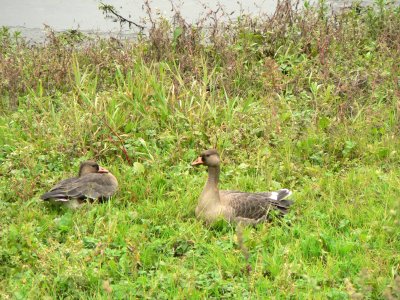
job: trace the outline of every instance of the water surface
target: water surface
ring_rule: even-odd
[[[100,1],[94,0],[0,0],[0,6],[2,9],[0,16],[0,26],[5,26],[10,27],[14,30],[21,31],[23,35],[33,40],[39,40],[43,38],[43,32],[44,24],[48,25],[57,31],[61,31],[69,29],[79,29],[85,32],[106,33],[114,32],[112,33],[131,32],[125,28],[121,29],[119,24],[105,18],[101,11],[98,8]],[[217,1],[207,0],[194,0],[178,1],[174,0],[174,4],[179,7],[184,17],[189,21],[195,21],[201,12],[209,11],[209,9],[216,10],[219,2],[225,10],[235,16],[242,10],[247,13],[255,14],[264,13],[273,13],[278,0],[263,0],[247,1],[221,0]],[[141,19],[146,15],[143,9],[143,1],[125,0],[104,0],[103,3],[114,5],[123,15],[128,17],[138,23],[141,23]],[[151,2],[151,7],[154,8],[153,12],[158,11],[161,15],[171,16],[171,2],[168,0],[155,0]],[[330,1],[336,8],[350,3],[352,1]]]

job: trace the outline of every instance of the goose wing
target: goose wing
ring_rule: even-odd
[[[286,189],[282,189],[282,190],[271,192],[249,193],[237,191],[221,191],[221,197],[223,201],[228,201],[230,206],[234,209],[234,213],[235,217],[240,217],[250,219],[258,219],[264,217],[271,209],[278,210],[282,214],[287,213],[289,207],[292,203],[292,201],[284,199],[292,193]]]
[[[108,198],[116,192],[117,186],[108,178],[107,174],[92,173],[78,178],[73,178],[62,181],[55,186],[48,192],[42,195],[41,198],[44,200],[53,199],[61,201],[65,201],[72,198],[81,199],[91,198],[90,199]]]

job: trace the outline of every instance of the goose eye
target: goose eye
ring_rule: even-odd
[[[206,157],[209,157],[210,155],[211,154],[207,154]]]

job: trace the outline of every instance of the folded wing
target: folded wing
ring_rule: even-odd
[[[48,192],[42,195],[41,198],[44,200],[48,200],[53,199],[57,201],[67,201],[73,198],[84,200],[82,199],[107,199],[115,192],[117,187],[113,185],[108,182],[103,174],[93,173],[92,174],[88,174],[79,178],[72,178],[61,181]]]
[[[259,219],[266,216],[270,210],[276,210],[285,215],[288,211],[288,209],[293,202],[290,200],[285,200],[285,198],[292,194],[288,189],[283,189],[275,192],[250,193],[235,191],[220,191],[221,198],[223,198],[229,201],[229,205],[234,209],[234,217],[238,217],[250,219]]]

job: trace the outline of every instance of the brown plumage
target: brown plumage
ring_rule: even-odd
[[[208,166],[208,179],[200,197],[196,210],[196,216],[210,223],[221,217],[231,222],[250,224],[256,224],[267,220],[269,211],[274,209],[281,214],[287,213],[289,207],[292,203],[292,201],[284,199],[292,193],[287,189],[282,189],[278,191],[251,193],[236,191],[219,191],[218,186],[220,167],[220,160],[218,152],[214,149],[210,149],[201,153],[197,160],[192,163],[193,166],[204,165]]]
[[[42,195],[41,198],[46,201],[50,200],[56,202],[61,202],[73,208],[75,208],[86,201],[90,201],[99,200],[99,201],[108,200],[116,191],[118,187],[117,179],[107,170],[98,165],[95,161],[89,161],[81,162],[78,177],[71,178],[63,180],[50,189],[50,191]]]

